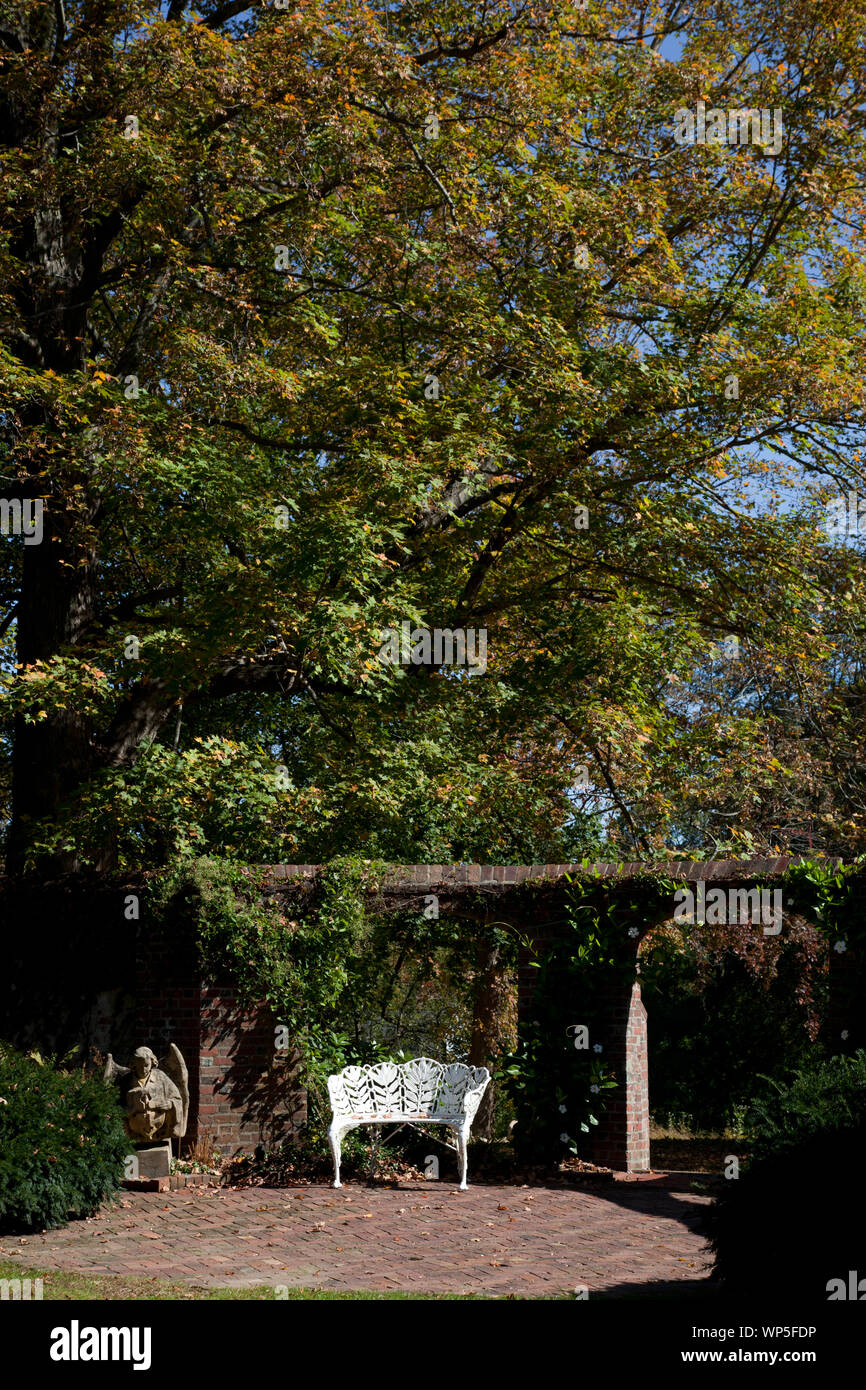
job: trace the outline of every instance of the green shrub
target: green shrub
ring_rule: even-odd
[[[866,1228],[866,1201],[859,1178],[866,1128],[862,1122],[856,1126],[813,1133],[784,1148],[752,1161],[737,1180],[729,1180],[709,1211],[707,1221],[710,1244],[715,1256],[713,1273],[726,1296],[764,1302],[827,1301],[830,1280],[847,1280],[850,1270],[865,1274],[862,1231]]]
[[[769,1082],[772,1089],[745,1117],[753,1158],[738,1179],[729,1181],[708,1214],[709,1239],[715,1256],[714,1276],[731,1296],[766,1299],[789,1297],[827,1300],[827,1283],[863,1266],[862,1230],[866,1227],[866,1202],[858,1177],[866,1135],[866,1051],[850,1057],[835,1056],[798,1069],[788,1083]]]
[[[768,1089],[764,1097],[755,1102],[746,1116],[745,1126],[754,1158],[760,1158],[797,1144],[815,1134],[854,1127],[866,1121],[866,1051],[862,1050],[851,1056],[839,1055],[813,1061],[797,1069],[789,1081],[783,1083],[765,1078]]]
[[[0,1232],[32,1231],[62,1225],[69,1219],[91,1214],[119,1185],[130,1144],[124,1133],[121,1112],[115,1093],[99,1079],[62,1071],[5,1047],[0,1050]]]

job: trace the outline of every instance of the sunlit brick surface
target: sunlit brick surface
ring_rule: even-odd
[[[47,1235],[0,1240],[0,1256],[41,1268],[181,1280],[200,1285],[288,1285],[334,1290],[354,1289],[561,1296],[584,1284],[592,1295],[710,1291],[706,1247],[697,1227],[708,1197],[617,1182],[601,1194],[578,1190],[474,1185],[461,1194],[448,1182],[379,1189],[349,1183],[339,1192],[326,1187],[232,1191],[208,1190],[126,1196],[127,1205]]]

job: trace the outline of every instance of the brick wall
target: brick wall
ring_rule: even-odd
[[[296,1059],[274,1052],[274,1020],[267,1010],[241,1011],[232,992],[204,986],[182,918],[157,939],[150,924],[125,920],[124,895],[136,885],[105,887],[71,880],[36,892],[31,884],[1,883],[0,900],[8,929],[5,979],[0,975],[0,1033],[21,1045],[63,1052],[76,1043],[111,1051],[123,1063],[134,1046],[150,1045],[161,1057],[172,1040],[180,1047],[189,1067],[191,1102],[188,1135],[191,1140],[208,1131],[223,1151],[243,1150],[293,1134],[305,1118],[305,1098],[296,1085]],[[630,890],[631,879],[657,869],[672,878],[737,886],[778,876],[795,860],[783,857],[763,860],[609,865],[393,865],[382,885],[384,896],[398,903],[432,891],[440,895],[441,911],[485,912],[512,916],[510,897],[542,879],[537,895],[514,903],[515,920],[542,945],[549,931],[544,920],[556,918],[555,895],[566,874],[578,877],[589,870]],[[616,1167],[639,1171],[649,1165],[646,1016],[637,982],[609,1004],[605,1052],[621,1081],[595,1135],[595,1157]],[[856,1046],[862,1037],[858,996],[863,967],[849,954],[830,953],[832,1006],[829,1030],[834,1045]],[[315,865],[275,865],[265,869],[273,892],[287,891],[291,880],[311,880],[318,871]],[[536,974],[523,959],[518,970],[519,1011],[527,1018]]]
[[[236,995],[228,990],[202,986],[200,993],[201,1020],[198,1134],[208,1132],[222,1152],[248,1151],[261,1142],[269,1146],[292,1136],[306,1121],[306,1094],[297,1084],[298,1059],[295,1053],[275,1050],[275,1016],[265,1005],[253,1012],[239,1009]]]
[[[184,949],[182,934],[172,934],[170,941],[142,933],[138,944],[136,967],[136,1046],[148,1045],[162,1058],[172,1041],[180,1048],[189,1072],[190,1107],[184,1149],[207,1134],[223,1155],[252,1151],[260,1142],[269,1145],[293,1135],[306,1120],[306,1095],[297,1083],[297,1056],[275,1051],[275,1019],[269,1008],[241,1009],[234,991],[202,982],[192,955]]]

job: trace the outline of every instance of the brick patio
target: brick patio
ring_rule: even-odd
[[[369,1289],[535,1296],[573,1295],[576,1285],[587,1285],[590,1296],[709,1292],[707,1251],[698,1225],[708,1196],[620,1182],[600,1193],[559,1188],[474,1185],[462,1194],[447,1184],[414,1184],[385,1189],[349,1184],[338,1192],[324,1186],[283,1189],[189,1189],[158,1194],[128,1194],[96,1217],[47,1234],[0,1239],[0,1257],[39,1268],[181,1280],[198,1285],[288,1285],[333,1290]]]

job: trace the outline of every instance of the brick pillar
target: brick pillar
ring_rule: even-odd
[[[648,1083],[647,1013],[642,1001],[639,981],[635,980],[632,987],[626,1043],[627,1141],[627,1170],[642,1172],[650,1169],[650,1125]]]
[[[647,1014],[641,999],[640,983],[636,980],[624,991],[607,991],[608,1002],[601,1031],[605,1059],[614,1068],[619,1089],[607,1093],[607,1100],[597,1128],[593,1131],[592,1148],[593,1161],[617,1169],[628,1171],[647,1171],[650,1165],[647,1042]]]
[[[252,1150],[260,1143],[270,1144],[294,1137],[306,1122],[306,1093],[297,1083],[298,1056],[275,1048],[275,1019],[269,1007],[241,1008],[233,989],[201,980],[195,955],[180,931],[169,937],[142,932],[137,943],[135,993],[134,1047],[147,1045],[162,1059],[172,1041],[179,1047],[188,1068],[190,1108],[183,1150],[207,1133],[224,1156]],[[125,1064],[129,1059],[121,1054],[116,1059]]]

